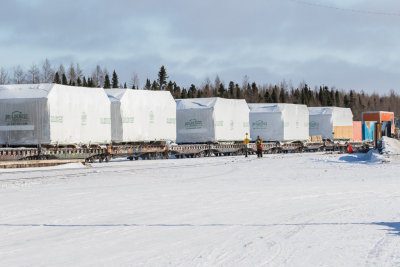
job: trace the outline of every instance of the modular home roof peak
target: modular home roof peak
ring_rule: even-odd
[[[111,100],[115,100],[113,101],[119,100],[124,96],[128,89],[104,89],[105,93],[107,94],[110,99]]]
[[[176,99],[177,109],[189,109],[194,108],[192,109],[210,108],[214,106],[219,98],[215,97],[211,98],[199,98],[181,99]]]
[[[24,98],[28,99],[29,98],[46,98],[50,92],[54,87],[57,84],[43,83],[41,84],[23,84],[1,85],[0,88],[0,99]]]
[[[248,105],[251,112],[280,112],[286,108],[287,107],[294,106],[298,104],[286,103],[253,103]],[[305,105],[300,105],[303,106]]]

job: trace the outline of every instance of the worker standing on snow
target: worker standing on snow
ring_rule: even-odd
[[[260,138],[260,136],[257,136],[256,143],[257,153],[257,157],[262,157],[263,144],[263,140],[264,139]]]

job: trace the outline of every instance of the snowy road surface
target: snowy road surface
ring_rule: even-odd
[[[105,164],[93,164],[91,168],[72,165],[41,169],[0,172],[0,266],[400,266],[400,160],[383,163],[374,155],[341,155],[316,153],[306,154],[267,155],[264,159],[233,157],[147,161],[122,161]]]

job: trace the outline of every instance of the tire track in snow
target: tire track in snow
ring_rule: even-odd
[[[30,171],[21,171],[13,173],[6,173],[0,174],[0,188],[7,188],[11,186],[26,186],[30,184],[43,184],[47,183],[46,180],[51,180],[51,181],[88,176],[97,174],[124,173],[133,173],[143,171],[153,170],[157,170],[191,168],[201,167],[205,166],[210,167],[214,167],[231,164],[233,162],[222,161],[210,164],[211,163],[207,161],[200,163],[192,164],[170,165],[163,166],[157,165],[155,166],[143,167],[120,165],[105,166],[92,168],[86,168],[82,170],[73,169],[41,170],[46,174],[43,174],[31,177],[9,178],[1,179],[1,175],[11,174],[12,175],[19,175],[22,173],[30,174]],[[236,164],[237,163],[246,163],[246,160],[237,160]],[[64,173],[69,171],[72,171],[72,173]],[[33,172],[39,172],[40,170],[35,171]],[[117,172],[116,169],[120,169]],[[235,169],[230,169],[233,171]]]

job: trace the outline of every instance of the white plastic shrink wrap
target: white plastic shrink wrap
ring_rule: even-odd
[[[177,143],[192,143],[240,141],[244,140],[246,132],[249,132],[249,109],[245,100],[241,100],[218,98],[195,98],[191,99],[182,99],[176,100],[177,106]]]
[[[352,112],[350,108],[330,107],[309,107],[310,119],[309,126],[310,136],[322,136],[322,138],[330,139],[334,139],[334,126],[346,126],[353,127],[353,116]]]
[[[111,102],[112,130],[112,140],[114,143],[129,142],[166,141],[176,141],[176,104],[172,96],[169,91],[132,90],[130,89],[106,89],[105,91],[108,95]]]
[[[309,136],[309,114],[307,106],[294,104],[267,104],[262,103],[258,104],[249,104],[250,112],[250,136],[253,141],[259,136],[265,141],[300,141],[307,140]]]
[[[0,144],[19,145],[54,144],[98,144],[109,143],[111,140],[111,130],[110,101],[102,88],[91,88],[68,86],[56,84],[22,84],[18,85],[0,85]]]

